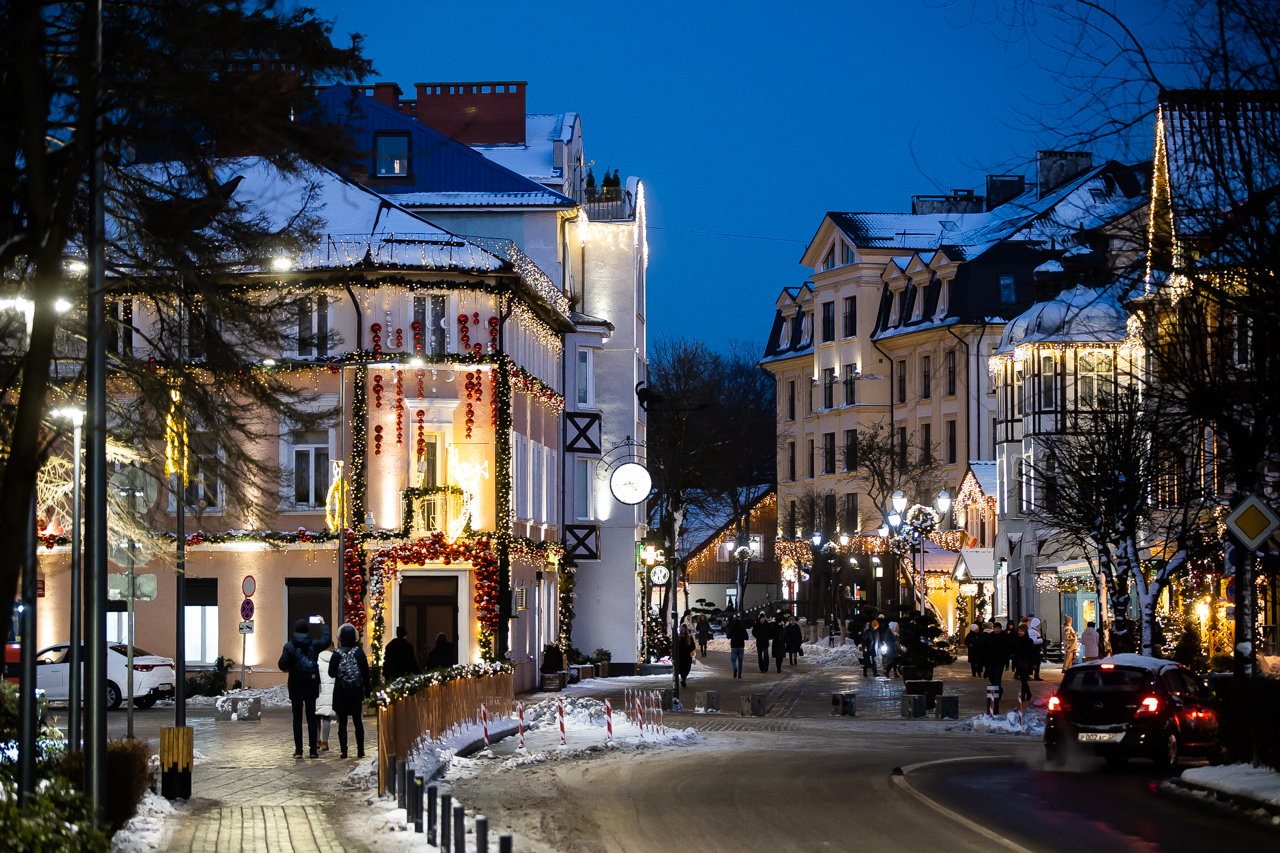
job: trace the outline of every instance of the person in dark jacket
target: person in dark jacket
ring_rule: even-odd
[[[735,615],[730,621],[726,630],[726,635],[729,641],[730,649],[730,659],[732,671],[734,678],[742,678],[742,674],[745,651],[745,643],[748,637],[748,632]]]
[[[863,677],[867,676],[867,667],[871,668],[873,676],[878,677],[878,667],[877,660],[880,637],[878,621],[874,619],[867,623],[861,637],[861,644],[863,651],[862,659]]]
[[[291,641],[285,644],[278,665],[280,670],[288,673],[288,689],[292,707],[295,748],[294,758],[302,758],[302,720],[305,714],[308,732],[309,754],[311,758],[318,758],[317,741],[318,719],[316,713],[316,701],[320,693],[319,654],[331,645],[332,637],[330,628],[320,616],[321,636],[317,640],[310,637],[310,623],[308,619],[298,619],[295,623]]]
[[[687,678],[692,666],[694,653],[696,646],[694,638],[688,626],[684,625],[680,628],[677,645],[677,659],[680,678],[682,686],[687,686]]]
[[[802,654],[802,650],[803,634],[797,623],[796,617],[792,616],[785,627],[785,633],[787,644],[787,649],[790,659],[790,665],[797,665],[797,656]]]
[[[1012,641],[1013,673],[1021,681],[1020,699],[1027,702],[1032,696],[1028,681],[1033,675],[1038,656],[1034,641],[1030,635],[1027,625],[1020,624]]]
[[[384,651],[384,659],[382,677],[384,682],[390,682],[405,676],[418,673],[420,669],[413,646],[407,639],[407,628],[403,625],[396,628],[396,638],[389,642]]]
[[[890,622],[885,632],[882,636],[882,660],[886,673],[886,677],[902,676],[900,662],[902,649],[899,635],[897,622]]]
[[[998,691],[992,709],[995,714],[999,714],[999,701],[1003,694],[1001,680],[1011,653],[1006,633],[1002,631],[1000,622],[995,622],[991,633],[985,636],[983,643],[983,651],[982,658],[984,666],[984,674],[990,685],[996,687]]]
[[[702,657],[705,658],[707,653],[707,645],[712,635],[711,626],[705,615],[701,615],[697,623],[695,632],[698,646]]]
[[[449,667],[455,664],[455,656],[454,645],[443,632],[438,634],[434,647],[428,654],[426,661],[426,669],[430,670]]]
[[[981,677],[982,671],[980,653],[983,636],[977,623],[972,623],[964,640],[967,651],[967,655],[971,668],[971,677]]]
[[[780,618],[771,625],[772,633],[772,656],[776,665],[776,669],[779,674],[782,672],[782,666],[787,654],[787,640],[784,626]]]
[[[329,675],[335,679],[333,706],[336,715],[341,758],[348,758],[347,718],[352,717],[354,727],[358,758],[364,757],[364,729],[362,719],[363,704],[370,691],[369,665],[363,649],[359,645],[359,639],[355,627],[345,623],[339,630],[339,648],[329,661]]]
[[[772,627],[762,611],[759,615],[758,620],[752,630],[752,636],[755,641],[759,667],[761,673],[767,672],[769,668],[770,645],[773,634]]]

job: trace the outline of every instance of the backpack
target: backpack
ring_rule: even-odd
[[[319,673],[318,664],[316,658],[304,652],[303,649],[295,645],[294,648],[294,669],[299,675],[306,676],[314,676],[318,679]]]
[[[336,685],[346,690],[355,690],[363,688],[363,683],[356,655],[358,650],[353,647],[338,652],[340,657],[339,670],[336,680]]]

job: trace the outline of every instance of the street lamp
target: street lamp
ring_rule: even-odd
[[[903,492],[899,489],[894,492],[891,498],[893,509],[900,514],[906,509],[907,503],[907,499]]]
[[[906,539],[916,552],[917,593],[920,613],[924,613],[926,592],[923,565],[923,539],[936,527],[941,516],[946,514],[951,506],[952,500],[949,492],[944,489],[936,497],[937,513],[930,507],[918,504],[911,507],[911,511],[903,515],[908,500],[901,490],[894,491],[891,500],[893,510],[886,515],[887,527],[881,527],[881,536]]]
[[[81,592],[82,588],[81,567],[81,450],[84,409],[72,407],[64,407],[50,412],[56,418],[65,418],[73,424],[73,476],[72,503],[70,624],[69,687],[69,717],[68,736],[69,752],[79,752],[81,737],[82,613]]]

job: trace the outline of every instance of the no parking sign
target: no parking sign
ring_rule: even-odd
[[[240,612],[242,619],[247,621],[253,619],[254,612],[255,608],[252,600],[246,598],[242,603],[240,610]]]

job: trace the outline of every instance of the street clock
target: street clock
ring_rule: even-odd
[[[610,489],[614,497],[623,504],[632,505],[638,504],[647,498],[651,490],[652,484],[650,474],[641,464],[634,462],[626,462],[615,469],[610,478]]]

